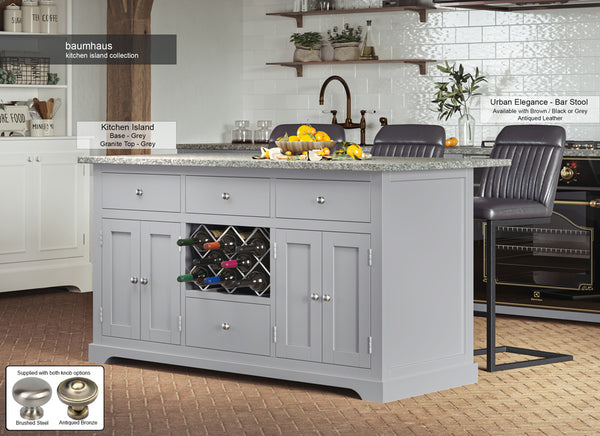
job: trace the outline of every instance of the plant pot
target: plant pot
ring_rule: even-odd
[[[294,53],[293,60],[295,62],[302,62],[321,61],[321,45],[315,45],[313,49],[297,45],[296,44],[296,49]]]
[[[360,57],[360,53],[359,42],[347,42],[345,43],[334,43],[330,44],[334,47],[334,60],[339,61],[345,61],[358,60]]]

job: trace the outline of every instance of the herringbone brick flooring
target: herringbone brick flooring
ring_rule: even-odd
[[[600,435],[600,325],[559,321],[535,320],[513,317],[498,317],[498,343],[564,352],[574,355],[575,361],[491,374],[481,370],[476,384],[385,404],[360,401],[354,391],[135,361],[124,361],[106,366],[105,430],[99,434],[128,435],[488,435]],[[0,294],[0,361],[5,365],[29,365],[33,364],[78,365],[87,364],[87,346],[92,338],[92,295],[45,290]],[[18,434],[5,431],[5,373],[0,370],[0,433]],[[484,319],[478,317],[475,321],[475,346],[483,346],[485,339]],[[476,359],[484,365],[484,358]],[[22,432],[30,436],[36,432]]]

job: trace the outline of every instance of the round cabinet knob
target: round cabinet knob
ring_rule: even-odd
[[[27,161],[29,162],[33,162],[33,157],[32,156],[28,156]]]
[[[96,398],[98,394],[98,388],[95,382],[89,379],[76,377],[65,380],[59,384],[57,390],[58,398],[64,403],[68,405],[67,413],[69,417],[76,420],[80,420],[86,418],[89,414],[89,410],[88,405],[92,403]]]
[[[222,195],[222,199],[224,200],[228,200],[230,198],[230,194],[226,192],[225,191]]]
[[[319,294],[316,293],[312,293],[311,295],[311,299],[314,301],[318,301],[320,297]]]
[[[322,196],[318,196],[317,199],[317,203],[320,204],[324,204],[325,202],[325,198]]]
[[[324,295],[323,297],[323,301],[328,302],[332,300],[332,297],[329,295]]]
[[[230,329],[230,324],[226,322],[224,322],[223,324],[222,322],[221,328],[226,331]]]
[[[141,284],[143,285],[147,285],[149,281],[148,278],[142,278],[140,281]]]
[[[48,402],[52,394],[52,388],[45,380],[35,377],[28,377],[22,379],[15,383],[12,390],[13,397],[17,403],[23,406],[20,411],[21,417],[28,420],[37,420],[43,418],[43,409],[40,407]]]
[[[139,189],[136,189],[135,193],[136,195],[141,197],[142,195],[143,197],[143,190],[141,188],[137,188]]]
[[[566,166],[561,169],[560,175],[563,180],[570,180],[574,177],[575,173],[573,169],[570,167],[569,167]]]
[[[41,161],[39,156],[36,156],[35,159],[36,162],[40,162]]]
[[[131,277],[130,280],[131,283],[136,284],[138,283],[138,278],[136,277]]]

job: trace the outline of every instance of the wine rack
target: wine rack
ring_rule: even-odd
[[[255,227],[212,225],[201,224],[199,225],[189,225],[190,231],[190,238],[210,243],[217,242],[222,243],[226,241],[230,244],[234,241],[235,246],[223,247],[220,253],[225,261],[237,260],[242,250],[244,258],[252,260],[245,265],[239,265],[234,268],[224,268],[219,265],[211,264],[197,265],[214,254],[213,250],[203,249],[203,243],[198,243],[185,248],[190,251],[186,257],[186,273],[194,274],[200,268],[206,268],[213,277],[222,277],[232,273],[235,277],[234,284],[226,283],[205,284],[200,280],[190,281],[190,285],[204,292],[225,292],[230,294],[255,295],[263,297],[269,297],[270,291],[270,231],[266,228]],[[236,286],[235,282],[252,280],[252,277],[266,277],[259,289],[253,289],[249,286]],[[259,241],[264,243],[265,249],[259,252],[250,248]]]

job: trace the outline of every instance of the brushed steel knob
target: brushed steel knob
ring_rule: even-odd
[[[326,295],[323,296],[323,301],[328,302],[332,300],[332,297],[331,296],[326,294]]]
[[[226,322],[224,322],[223,324],[222,322],[221,328],[224,330],[229,330],[230,328],[230,324]]]
[[[320,297],[319,294],[316,293],[312,293],[311,295],[311,299],[314,301],[318,301]]]
[[[95,382],[86,378],[75,377],[65,380],[59,384],[57,390],[58,398],[64,403],[68,405],[67,413],[69,417],[76,420],[80,420],[86,418],[89,414],[89,410],[88,405],[92,403],[97,397],[98,393],[98,388]]]
[[[139,189],[136,189],[135,193],[136,195],[141,197],[143,194],[143,190],[141,188],[137,188]]]
[[[230,194],[226,192],[225,191],[222,195],[222,199],[224,200],[228,200],[230,198]]]
[[[50,400],[52,393],[52,388],[45,380],[35,377],[27,377],[16,382],[12,390],[13,397],[17,403],[23,406],[20,411],[21,417],[28,420],[37,420],[42,418],[44,413],[41,406],[45,404]]]
[[[320,204],[324,204],[325,202],[325,198],[322,196],[318,196],[317,199],[317,203]]]
[[[131,283],[136,284],[138,283],[138,278],[136,277],[131,277],[130,280]]]
[[[40,162],[41,160],[39,156],[36,156],[35,159],[36,162]]]
[[[33,162],[33,157],[32,156],[28,156],[27,161],[29,162]]]
[[[148,278],[143,277],[142,279],[141,277],[140,283],[143,285],[147,285],[149,281]]]

